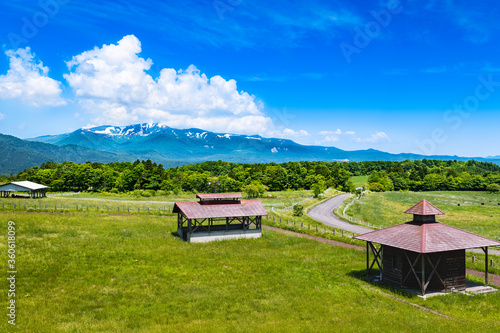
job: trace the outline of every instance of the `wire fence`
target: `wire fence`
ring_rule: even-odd
[[[269,216],[269,215],[265,218],[268,220],[272,220],[276,224],[281,227],[282,226],[286,226],[291,230],[296,229],[296,231],[308,230],[309,231],[315,231],[318,233],[327,234],[329,233],[344,238],[353,238],[357,235],[354,233],[348,232],[341,229],[329,228],[328,229],[326,225],[321,227],[317,225],[305,224],[302,222],[298,222],[294,220],[284,219],[275,215]]]
[[[81,203],[79,204],[48,204],[28,202],[24,203],[20,201],[17,203],[0,203],[0,208],[3,210],[25,211],[48,212],[83,212],[119,214],[155,214],[159,215],[172,214],[173,206],[156,206],[156,207],[141,205],[143,206],[112,205],[94,205]]]

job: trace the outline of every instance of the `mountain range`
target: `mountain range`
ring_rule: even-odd
[[[88,161],[98,162],[129,161],[150,159],[167,167],[213,160],[220,160],[243,163],[259,163],[313,160],[336,161],[375,161],[379,160],[394,161],[429,159],[452,160],[469,160],[473,158],[440,155],[428,156],[413,154],[392,154],[372,149],[364,150],[348,151],[332,147],[301,145],[290,140],[275,138],[266,138],[255,135],[238,135],[226,133],[216,133],[199,129],[177,129],[158,124],[136,124],[127,126],[103,126],[79,129],[71,133],[44,136],[23,140],[10,136],[0,135],[0,174],[14,173],[50,160],[58,162],[69,161],[80,163]],[[497,156],[488,158],[474,158],[479,161],[492,161],[498,164],[499,160]]]

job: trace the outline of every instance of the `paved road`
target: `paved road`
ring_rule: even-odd
[[[309,211],[308,214],[310,217],[318,221],[333,227],[341,229],[358,234],[366,233],[367,232],[372,231],[372,229],[356,225],[351,224],[342,220],[334,215],[333,211],[347,198],[353,195],[350,194],[344,194],[335,197],[323,203],[316,206]]]

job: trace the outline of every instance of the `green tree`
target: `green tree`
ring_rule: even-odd
[[[251,183],[243,187],[243,191],[246,195],[247,197],[252,198],[260,197],[264,195],[267,189],[267,187],[261,183],[257,181],[252,181]]]

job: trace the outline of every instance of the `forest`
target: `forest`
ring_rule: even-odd
[[[424,159],[416,161],[390,162],[384,161],[354,162],[326,162],[322,161],[257,164],[243,164],[220,161],[212,161],[172,168],[166,168],[149,160],[130,162],[99,163],[49,162],[25,170],[14,176],[0,178],[0,182],[28,180],[49,186],[51,191],[79,191],[119,193],[137,191],[147,196],[154,195],[160,190],[170,193],[191,192],[224,192],[243,191],[249,196],[261,196],[267,190],[272,191],[312,189],[316,195],[328,188],[333,188],[348,192],[356,191],[350,176],[369,175],[367,189],[374,191],[422,191],[445,190],[487,191],[496,192],[500,191],[500,168],[497,164],[474,161],[445,161]]]

